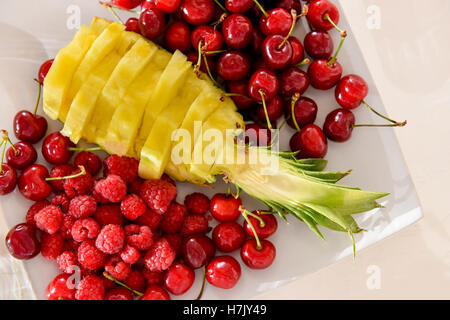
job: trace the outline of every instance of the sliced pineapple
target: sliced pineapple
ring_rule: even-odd
[[[43,106],[45,113],[53,120],[57,120],[61,108],[66,98],[67,92],[70,87],[71,82],[75,72],[88,51],[95,40],[111,22],[104,19],[95,18],[89,27],[82,25],[72,41],[65,47],[59,51],[44,81]]]

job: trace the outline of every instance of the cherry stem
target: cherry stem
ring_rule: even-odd
[[[297,17],[297,13],[295,9],[291,9],[291,15],[293,19],[293,21],[290,29],[289,32],[282,42],[278,47],[278,50],[280,50],[285,44],[288,40],[292,34],[294,30],[296,23]]]
[[[67,149],[70,151],[99,151],[102,149],[99,147],[83,148],[75,147],[71,147]]]
[[[247,214],[253,217],[259,221],[261,229],[262,227],[263,229],[266,225],[263,219],[257,215],[249,211],[248,210]]]
[[[135,294],[139,296],[143,296],[143,293],[142,293],[131,288],[122,282],[119,281],[114,278],[106,272],[103,272],[103,276],[107,279],[111,281],[112,281],[118,285],[119,285],[127,289]]]
[[[203,40],[200,40],[198,44],[198,59],[196,64],[194,68],[196,74],[198,75],[201,66],[202,58],[202,54]]]
[[[206,55],[203,54],[203,57],[205,65],[207,72],[208,75],[212,82],[218,87],[220,87],[220,86],[213,77],[211,72],[209,66]]]
[[[5,130],[1,130],[2,138],[2,144],[4,141],[7,145],[9,143],[14,151],[16,156],[19,155],[20,152],[19,151],[14,145],[10,139],[7,131]]]
[[[34,110],[34,115],[36,116],[38,108],[40,101],[41,96],[42,86],[40,82],[38,80],[34,79],[38,84],[38,95]]]
[[[80,166],[77,167],[81,170],[79,173],[64,177],[58,177],[46,178],[45,181],[53,181],[60,180],[71,179],[79,177],[86,174],[87,173],[85,167],[80,165]]]
[[[215,51],[208,51],[204,52],[204,55],[212,55],[226,52],[226,50],[217,50]]]
[[[236,93],[225,93],[225,96],[230,97],[237,97],[250,98],[247,96],[242,94]]]
[[[218,20],[210,24],[215,28],[213,29],[216,29],[218,25],[219,25],[228,17],[228,13],[223,13]]]
[[[251,212],[250,212],[241,206],[240,205],[239,209],[242,215],[246,221],[249,225],[253,232],[257,245],[257,249],[260,250],[262,249],[262,246],[260,242],[259,238],[255,229],[253,225],[248,217],[249,213],[251,216]]]
[[[295,18],[300,18],[307,15],[309,10],[309,6],[306,4],[304,4],[302,11],[302,13]]]
[[[107,6],[108,9],[111,13],[117,20],[123,24],[125,24],[124,22],[117,13],[112,6]]]
[[[310,63],[312,61],[308,58],[305,58],[305,59],[301,61],[301,62],[294,66],[298,67],[301,67]]]
[[[99,1],[99,4],[104,7],[117,9],[123,11],[125,11],[130,13],[134,13],[140,15],[141,13],[141,11],[137,10],[132,10],[123,8],[119,6],[117,6],[111,3],[102,1]]]
[[[353,128],[360,127],[402,127],[406,125],[407,123],[407,121],[406,121],[402,123],[388,124],[364,124],[352,125]]]
[[[398,122],[387,117],[381,114],[374,109],[364,100],[361,100],[362,104],[369,108],[370,110],[380,117],[394,124],[393,126],[397,126],[402,127],[406,125],[407,123],[407,121],[402,122]]]
[[[346,35],[346,31],[339,28],[332,20],[328,13],[323,16],[324,19],[329,21],[332,26],[341,33],[342,36]]]
[[[300,132],[301,129],[296,120],[295,111],[295,107],[296,103],[299,99],[300,98],[300,94],[296,92],[292,98],[291,103],[291,114],[294,125],[297,131]]]
[[[3,140],[0,145],[2,146],[2,148],[0,160],[0,174],[1,176],[4,172],[3,167],[3,162],[6,146],[6,142],[7,141]]]
[[[203,277],[201,289],[198,296],[197,296],[196,300],[201,300],[205,287],[206,281],[205,282],[206,278],[206,266],[207,265],[203,266]]]
[[[269,118],[267,109],[266,104],[264,91],[261,89],[260,88],[258,92],[259,92],[261,96],[263,108],[265,113],[266,121],[267,119],[267,124],[269,129],[272,129],[272,126]]]
[[[253,0],[254,2],[259,8],[263,14],[266,18],[269,16],[265,9],[262,6],[257,0]]]
[[[340,51],[347,36],[346,32],[344,31],[341,35],[341,39],[338,48],[333,56],[328,62],[328,66],[332,66],[334,62],[335,62]]]
[[[214,0],[217,5],[224,11],[227,12],[226,8],[217,0]]]

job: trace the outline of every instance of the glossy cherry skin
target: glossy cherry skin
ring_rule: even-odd
[[[309,75],[311,85],[315,88],[321,90],[326,90],[330,89],[336,85],[339,81],[342,75],[343,70],[341,64],[335,60],[330,66],[327,60],[320,59],[316,60],[309,65],[308,72],[308,77]]]
[[[140,34],[149,40],[153,40],[157,38],[162,35],[166,27],[165,17],[164,13],[156,9],[147,9],[140,14],[139,20]]]
[[[302,128],[309,124],[313,124],[316,119],[318,110],[318,107],[314,100],[307,97],[300,97],[296,102],[294,108],[294,114],[296,121],[300,128]],[[287,121],[288,125],[293,128],[296,129],[292,116],[292,107],[291,103],[286,103],[286,116],[291,115]]]
[[[11,255],[17,259],[25,260],[30,259],[36,256],[40,251],[40,244],[36,236],[36,229],[32,226],[26,223],[22,223],[17,225],[10,230],[7,235],[5,239],[5,243]]]
[[[294,37],[290,37],[288,40],[292,48],[292,57],[289,64],[292,65],[296,65],[303,61],[305,57],[303,44],[301,42],[298,38]]]
[[[23,141],[21,141],[14,144],[16,151],[11,147],[6,151],[6,156],[8,164],[15,168],[15,169],[22,170],[33,164],[37,158],[37,153],[34,147],[30,144]]]
[[[22,110],[15,115],[14,122],[14,132],[16,137],[20,140],[33,144],[37,142],[43,138],[46,133],[48,126],[47,120],[43,117],[34,114],[26,110]]]
[[[38,72],[38,79],[40,84],[42,85],[44,82],[46,76],[53,63],[54,59],[50,59],[50,60],[45,61],[41,66]]]
[[[155,2],[155,0],[143,0],[141,3],[141,12],[142,12],[148,9],[157,9]]]
[[[279,83],[277,75],[272,71],[266,68],[262,68],[256,71],[255,71],[251,78],[249,82],[249,96],[253,99],[258,102],[262,102],[262,98],[260,92],[261,89],[266,101],[270,101],[271,99],[275,97],[278,92],[279,88]]]
[[[313,29],[321,31],[327,31],[333,28],[332,24],[323,17],[328,14],[333,22],[337,25],[340,17],[339,12],[336,6],[328,0],[318,0],[311,3],[308,10],[307,19]]]
[[[279,0],[276,5],[276,7],[281,8],[283,8],[289,11],[294,8],[297,12],[301,12],[303,8],[300,0]]]
[[[282,117],[284,113],[284,101],[282,97],[280,96],[276,96],[267,103],[266,104],[267,114],[270,121],[276,121]],[[266,116],[265,111],[262,105],[261,105],[256,109],[256,114],[258,118],[261,122],[266,121]]]
[[[209,23],[213,20],[215,13],[215,5],[213,0],[184,0],[182,4],[181,9],[182,15],[184,20],[190,24],[195,25],[205,25]]]
[[[350,74],[351,75],[344,76],[338,83],[335,90],[335,97],[338,103],[344,108],[349,109],[353,109],[359,107],[363,99],[364,100],[368,93],[368,86],[365,80],[358,75]]]
[[[107,291],[105,294],[104,300],[124,301],[129,300],[134,300],[133,298],[133,294],[127,289],[123,287],[116,287]]]
[[[75,167],[83,166],[86,170],[90,174],[95,177],[98,174],[102,167],[102,162],[99,157],[95,154],[91,152],[85,151],[81,151],[75,156],[74,163]],[[67,172],[67,174],[62,176],[67,176],[71,174],[71,172]]]
[[[140,34],[139,18],[132,17],[128,19],[125,24],[126,28],[126,31],[134,32]]]
[[[210,238],[205,235],[201,234],[197,234],[187,237],[183,242],[181,246],[181,254],[185,263],[191,268],[196,269],[203,267],[215,254],[216,250],[215,246],[213,242]]]
[[[296,157],[300,159],[305,158],[323,158],[326,154],[328,149],[327,140],[325,135],[321,129],[317,126],[313,124],[309,124],[303,128],[300,132],[298,132],[291,138],[290,142],[290,146],[292,151],[300,151]]]
[[[9,165],[5,163],[1,164],[3,172],[1,173],[0,174],[0,195],[5,195],[11,193],[15,188],[17,184],[17,173],[15,169]]]
[[[40,201],[45,199],[51,194],[52,190],[49,184],[45,180],[49,174],[47,168],[41,165],[35,164],[25,169],[19,179],[18,186],[19,190],[24,197],[30,200],[35,201]]]
[[[327,32],[321,31],[310,31],[305,37],[304,42],[304,46],[305,50],[310,57],[314,59],[323,59],[328,60],[332,56],[334,48],[333,40]]]
[[[206,269],[206,278],[210,284],[223,289],[230,289],[234,287],[240,278],[241,274],[241,268],[239,262],[231,256],[218,256],[213,259],[208,265]]]
[[[244,231],[242,227],[236,222],[225,222],[217,225],[214,229],[212,234],[212,238],[218,250],[222,251],[227,253],[232,252],[240,248],[246,239]]]
[[[70,280],[71,275],[63,273],[55,277],[50,283],[47,288],[46,292],[46,296],[47,300],[75,300],[75,296],[76,290],[75,285],[71,286],[72,284]]]
[[[284,36],[288,35],[292,25],[293,21],[292,15],[285,9],[281,8],[277,8],[272,10],[267,11],[268,17],[262,15],[259,23],[259,28],[263,34],[267,36],[272,35],[279,35]]]
[[[187,53],[191,49],[190,30],[189,26],[185,22],[177,21],[170,25],[167,29],[164,40],[165,46],[168,50],[172,51],[179,50],[184,53]]]
[[[277,221],[274,215],[270,214],[258,214],[256,211],[252,212],[264,221],[264,226],[262,226],[259,220],[249,215],[248,218],[252,224],[260,240],[261,239],[265,239],[269,237],[275,233],[277,229],[278,225]],[[254,238],[254,232],[246,220],[243,227],[245,231],[249,236]]]
[[[285,96],[290,97],[298,93],[301,95],[308,89],[310,82],[309,78],[306,72],[296,67],[289,67],[283,71],[280,77],[280,93]]]
[[[222,32],[225,42],[227,46],[235,50],[242,50],[249,46],[253,39],[253,27],[251,22],[249,18],[242,14],[232,14],[225,19],[222,25]]]
[[[174,262],[169,268],[166,272],[163,279],[164,287],[171,293],[175,295],[181,295],[187,292],[191,287],[194,282],[195,278],[195,274],[193,270],[186,265],[179,262]]]
[[[216,67],[217,74],[225,80],[230,81],[235,81],[244,79],[250,72],[251,66],[250,58],[246,55],[240,52],[236,51],[230,51],[222,54],[217,62]]]
[[[250,145],[257,146],[266,146],[270,145],[271,141],[271,132],[269,129],[265,128],[260,125],[256,123],[254,123],[246,125],[245,136],[245,143]]]
[[[202,46],[203,44],[205,52],[212,51],[216,51],[222,49],[223,45],[223,38],[221,33],[211,26],[198,26],[191,34],[191,43],[194,49],[198,51],[199,42],[202,41]]]
[[[273,262],[276,256],[276,249],[274,245],[270,241],[266,240],[260,240],[262,248],[258,250],[256,240],[252,239],[248,239],[244,244],[241,249],[241,257],[243,261],[249,268],[254,269],[265,269],[269,267]]]
[[[76,146],[72,143],[69,138],[64,136],[59,132],[54,132],[46,137],[43,143],[42,148],[42,153],[46,161],[51,164],[58,165],[68,163],[74,152],[68,149]]]
[[[181,0],[154,0],[156,8],[157,8],[162,11],[168,13],[172,13],[176,11],[179,7],[181,2]]]
[[[128,10],[136,8],[142,1],[143,0],[111,0],[111,4],[112,3],[117,6]]]
[[[253,8],[254,4],[255,4],[253,0],[225,0],[225,8],[229,11],[233,13],[244,13],[248,11]]]
[[[240,208],[242,204],[242,200],[233,196],[228,194],[218,193],[213,196],[210,202],[210,211],[212,215],[217,221],[221,222],[225,222],[234,221],[241,216]]]
[[[331,140],[337,142],[344,142],[350,139],[355,123],[355,117],[352,111],[342,108],[334,110],[328,114],[324,123],[323,130],[326,136]]]
[[[286,41],[283,45],[284,37],[280,35],[272,35],[267,37],[264,41],[262,45],[262,55],[265,61],[271,69],[276,70],[283,69],[290,65],[293,55],[293,50],[291,45],[289,41]]]
[[[254,105],[254,101],[252,99],[248,98],[248,81],[246,80],[241,80],[237,81],[231,81],[227,82],[228,92],[241,95],[243,96],[231,96],[231,98],[235,103],[238,109],[241,110],[247,109],[253,106]]]
[[[171,299],[169,295],[164,289],[157,285],[152,285],[148,286],[143,296],[140,297],[139,300],[171,300]]]

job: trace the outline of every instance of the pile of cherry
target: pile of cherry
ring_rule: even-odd
[[[355,127],[368,126],[404,126],[406,122],[400,123],[383,116],[370,107],[364,100],[368,93],[368,86],[364,79],[354,74],[342,75],[343,69],[337,57],[347,35],[338,25],[340,16],[337,7],[328,0],[305,1],[304,5],[298,0],[265,1],[261,0],[114,0],[110,4],[101,2],[115,13],[113,7],[139,13],[139,18],[132,17],[126,21],[127,30],[136,32],[172,51],[181,50],[196,67],[209,75],[214,82],[231,96],[239,109],[255,123],[247,123],[248,136],[253,136],[260,146],[271,144],[271,134],[269,130],[284,114],[287,124],[298,131],[290,138],[290,146],[299,158],[324,158],[328,148],[327,138],[337,143],[349,140]],[[317,103],[304,95],[310,86],[323,91],[335,88],[335,98],[340,107],[328,114],[322,129],[314,124],[318,110]],[[382,125],[355,124],[355,117],[352,111],[362,104],[390,123]],[[305,16],[312,30],[307,34],[303,42],[292,36],[296,23]],[[335,29],[341,34],[341,41],[336,50],[328,31]],[[141,11],[131,10],[140,5]],[[300,68],[308,66],[306,72]]]

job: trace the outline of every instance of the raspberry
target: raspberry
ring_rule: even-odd
[[[208,230],[208,220],[205,216],[201,215],[188,215],[184,220],[183,225],[181,229],[181,233],[183,236],[187,236],[196,234],[201,233],[206,233]]]
[[[120,253],[120,257],[121,257],[123,261],[131,265],[137,263],[140,258],[141,254],[139,250],[134,247],[127,244],[124,248]]]
[[[151,229],[147,226],[141,226],[132,224],[134,225],[129,225],[125,226],[125,231],[127,243],[128,244],[140,250],[148,250],[152,246],[153,242],[153,235]]]
[[[75,241],[72,239],[66,239],[66,241],[64,245],[64,250],[62,251],[72,251],[77,254],[78,250],[79,246],[80,248],[80,243]]]
[[[70,215],[66,214],[64,216],[62,225],[59,231],[63,236],[66,239],[71,239],[72,235],[72,228],[74,223],[77,220]]]
[[[172,233],[174,234],[165,234],[164,236],[170,244],[177,254],[181,253],[180,252],[181,247],[183,239],[183,238],[180,234],[176,233]]]
[[[105,295],[104,300],[116,300],[114,301],[121,300],[134,300],[133,298],[133,294],[127,289],[123,287],[116,287],[107,291]]]
[[[50,172],[49,175],[50,178],[55,178],[66,177],[70,175],[74,171],[74,167],[70,164],[65,164],[54,167]],[[49,182],[55,192],[63,192],[64,190],[64,184],[65,180],[53,180]]]
[[[205,195],[201,193],[193,193],[186,196],[184,202],[185,206],[186,206],[188,211],[193,214],[199,214],[197,215],[205,214],[208,212],[210,204],[209,198]]]
[[[49,205],[50,205],[50,202],[47,200],[43,200],[33,204],[28,210],[26,216],[26,223],[33,226],[36,226],[36,221],[35,223],[34,217],[38,212]]]
[[[94,218],[97,220],[101,227],[110,224],[123,225],[124,221],[119,205],[115,205],[112,204],[108,205],[100,205],[94,215]]]
[[[99,193],[94,189],[92,195],[99,204],[109,204],[110,202],[109,200],[105,198]]]
[[[99,157],[95,154],[91,152],[83,151],[79,153],[75,157],[74,161],[74,165],[78,167],[81,166],[85,167],[86,171],[90,173],[92,176],[96,176],[98,174],[102,167],[102,163]]]
[[[145,278],[140,270],[136,269],[133,269],[130,274],[126,280],[125,284],[131,288],[132,289],[139,292],[144,292],[147,285],[146,279]]]
[[[130,194],[134,194],[139,195],[141,186],[144,182],[144,180],[140,178],[135,179],[133,182],[129,184],[128,189],[128,193]]]
[[[139,300],[171,300],[169,294],[162,288],[159,286],[154,285],[147,287],[147,288],[143,296],[140,297]]]
[[[57,258],[63,251],[64,247],[64,240],[63,236],[59,233],[52,234],[44,233],[41,238],[41,252],[42,256],[48,259],[53,260]]]
[[[103,300],[105,294],[105,290],[102,279],[95,275],[89,275],[82,279],[78,286],[75,296],[76,300]]]
[[[75,221],[71,230],[71,232],[72,236],[75,241],[82,242],[88,239],[95,239],[99,233],[100,231],[100,227],[98,223],[92,218],[83,218],[85,219],[80,219]]]
[[[77,265],[78,260],[76,254],[72,251],[65,251],[59,255],[56,260],[59,267],[62,272],[70,274],[74,271],[73,267]]]
[[[46,232],[50,234],[55,234],[61,227],[63,220],[63,213],[59,207],[53,205],[49,205],[38,212],[34,217],[36,224],[37,228]]]
[[[148,269],[144,268],[142,271],[142,273],[147,282],[148,285],[158,285],[162,284],[163,278],[163,274],[165,274],[161,271],[149,271]]]
[[[176,253],[169,243],[165,238],[161,238],[156,242],[152,246],[147,252],[144,258],[144,262],[147,269],[151,271],[163,271],[169,268],[175,259]]]
[[[55,196],[51,201],[51,204],[57,206],[59,206],[64,213],[67,213],[69,208],[70,202],[69,198],[67,197],[65,193],[60,193],[56,195]]]
[[[119,176],[115,175],[111,175],[97,182],[95,186],[95,191],[99,193],[103,197],[111,202],[116,203],[121,202],[126,196],[127,188],[125,183]]]
[[[144,225],[149,227],[154,233],[155,230],[156,232],[159,227],[162,217],[161,215],[157,214],[151,210],[147,210],[143,215],[136,220],[136,223],[140,225]]]
[[[97,238],[95,243],[97,248],[103,252],[107,254],[115,254],[121,251],[124,245],[125,237],[125,233],[122,227],[118,225],[109,224],[105,226],[101,229],[100,233]]]
[[[112,155],[104,160],[104,176],[115,175],[120,176],[125,183],[131,183],[137,178],[138,174],[139,161],[133,158],[124,156]]]
[[[119,255],[113,255],[115,256],[110,256],[107,260],[105,266],[105,271],[115,279],[119,281],[125,281],[128,277],[131,271],[131,266],[123,261],[122,260]]]
[[[155,212],[162,215],[166,212],[169,205],[175,198],[177,194],[177,188],[169,182],[164,180],[148,180],[142,184],[140,191],[140,195],[146,202],[149,207]]]
[[[142,199],[138,196],[134,194],[127,196],[121,203],[121,210],[124,216],[129,220],[135,220],[144,214],[147,209],[146,205]]]
[[[87,240],[82,243],[78,249],[78,260],[81,265],[82,266],[89,270],[96,270],[104,266],[106,258],[105,254],[96,248],[94,240]]]
[[[87,171],[86,174],[82,175],[78,177],[65,180],[64,185],[64,190],[67,196],[72,199],[77,196],[83,195],[87,195],[91,193],[94,185],[95,180]],[[80,169],[77,169],[70,174],[77,174],[81,172]]]
[[[85,195],[81,195],[83,196],[78,196],[74,198],[70,201],[69,209],[68,213],[72,216],[77,219],[90,217],[91,216],[96,212],[97,208],[97,203],[93,197]]]
[[[176,233],[180,231],[187,211],[185,206],[177,203],[172,203],[168,208],[167,212],[163,216],[161,223],[161,228],[164,232],[169,233]]]

